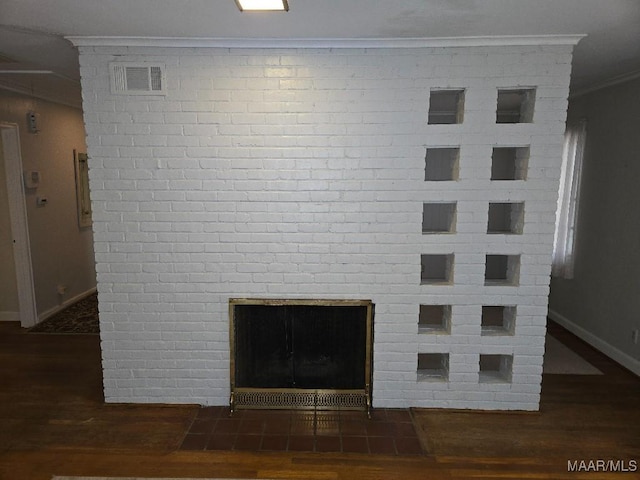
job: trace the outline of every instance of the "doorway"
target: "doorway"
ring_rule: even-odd
[[[31,327],[37,323],[37,314],[33,276],[24,188],[22,176],[22,162],[18,126],[14,124],[0,123],[0,162],[2,162],[4,182],[2,190],[6,192],[6,212],[1,212],[4,217],[8,217],[10,229],[10,236],[9,241],[13,251],[13,269],[7,267],[7,272],[15,277],[15,292],[17,296],[18,318],[23,328]]]

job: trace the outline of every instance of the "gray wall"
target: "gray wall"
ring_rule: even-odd
[[[19,128],[23,171],[39,171],[41,175],[40,186],[36,189],[26,189],[26,202],[38,317],[42,319],[76,298],[94,289],[96,285],[93,246],[93,236],[91,228],[78,228],[73,149],[86,152],[85,133],[81,110],[0,90],[0,121],[17,124]],[[35,111],[38,116],[38,134],[28,133],[26,117],[28,111]],[[36,196],[45,196],[48,200],[47,206],[37,206]],[[65,295],[58,295],[57,285],[65,285],[67,289]]]
[[[577,234],[575,276],[572,280],[553,279],[551,284],[550,315],[611,356],[637,372],[640,364],[640,345],[632,342],[632,329],[640,329],[640,78],[607,88],[577,98],[569,103],[569,120],[587,119],[587,138]]]

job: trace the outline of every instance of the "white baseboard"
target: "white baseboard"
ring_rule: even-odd
[[[565,328],[601,352],[640,377],[640,361],[634,358],[596,336],[582,327],[576,324],[564,316],[550,309],[548,315],[551,319]]]
[[[71,298],[66,300],[60,305],[54,307],[42,313],[38,314],[38,323],[39,323],[54,315],[64,309],[68,306],[81,300],[93,294],[98,290],[94,287]]]
[[[0,311],[0,322],[6,322],[4,321],[11,322],[20,321],[20,313],[16,311],[17,312],[11,311]]]

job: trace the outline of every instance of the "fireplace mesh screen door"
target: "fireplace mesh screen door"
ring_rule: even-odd
[[[230,299],[231,380],[231,408],[284,408],[355,409],[369,410],[371,405],[371,369],[373,304],[366,300],[286,300]]]

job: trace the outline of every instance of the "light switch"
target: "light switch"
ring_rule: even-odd
[[[38,120],[36,112],[30,110],[27,114],[27,125],[29,133],[35,134],[39,132],[37,121]]]

